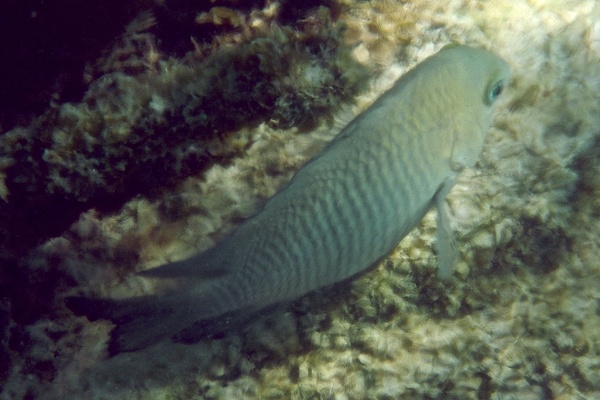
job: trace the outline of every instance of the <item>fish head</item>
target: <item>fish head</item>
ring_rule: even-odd
[[[508,65],[504,60],[495,54],[483,49],[464,46],[453,46],[442,49],[440,53],[449,52],[447,62],[455,64],[449,70],[453,71],[448,89],[453,92],[452,108],[454,115],[452,119],[453,127],[452,147],[450,157],[450,165],[452,170],[459,171],[466,167],[472,167],[479,157],[492,122],[492,117],[495,105],[509,83],[510,73]]]

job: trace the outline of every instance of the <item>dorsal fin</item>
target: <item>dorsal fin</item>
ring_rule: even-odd
[[[139,272],[138,275],[151,278],[176,278],[190,276],[207,279],[220,277],[228,273],[228,265],[222,257],[215,257],[219,254],[214,254],[220,246],[216,246],[203,252],[189,258],[167,264],[154,268]]]
[[[230,273],[234,270],[243,267],[249,254],[251,254],[260,234],[251,221],[248,221],[236,229],[215,246],[190,258],[163,265],[155,268],[139,272],[138,274],[145,277],[156,278],[190,278],[211,279],[218,278]]]

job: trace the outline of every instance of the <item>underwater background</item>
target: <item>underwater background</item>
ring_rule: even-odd
[[[411,1],[218,1],[141,0],[128,2],[32,1],[25,3],[7,2],[0,17],[0,335],[0,399],[222,399],[241,398],[280,399],[600,399],[600,42],[600,6],[593,0]],[[252,213],[347,123],[412,66],[452,42],[484,47],[501,55],[511,66],[512,79],[500,103],[478,165],[463,172],[448,198],[460,252],[456,273],[447,281],[438,279],[435,269],[435,212],[431,212],[378,267],[354,280],[311,293],[221,338],[188,345],[166,341],[144,351],[107,358],[106,347],[112,324],[74,316],[62,302],[69,295],[127,297],[151,292],[153,282],[136,277],[133,273],[206,250]]]

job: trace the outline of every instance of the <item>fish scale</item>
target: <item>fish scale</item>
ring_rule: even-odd
[[[67,305],[77,313],[90,317],[110,319],[117,325],[112,334],[111,348],[116,352],[137,350],[171,335],[214,329],[213,324],[195,324],[233,313],[245,316],[273,304],[298,297],[312,290],[338,282],[364,271],[390,252],[434,204],[438,211],[437,247],[438,251],[438,274],[443,278],[450,275],[455,255],[452,235],[444,199],[462,169],[473,166],[479,156],[491,121],[493,105],[509,78],[508,66],[501,58],[485,50],[451,44],[412,69],[337,135],[326,148],[297,172],[290,182],[266,203],[262,210],[242,224],[213,248],[196,256],[140,273],[145,277],[170,279],[176,288],[164,294],[120,300],[76,298],[67,299]]]
[[[304,217],[301,224],[282,224],[296,229],[291,233],[284,231],[276,233],[282,236],[290,235],[294,249],[302,249],[305,255],[318,253],[315,243],[327,242],[329,236],[323,232],[335,230],[342,238],[342,245],[335,249],[336,253],[352,253],[355,260],[366,260],[362,262],[348,262],[349,269],[327,267],[333,263],[333,256],[319,263],[314,259],[307,259],[308,256],[296,258],[290,267],[294,269],[299,279],[295,292],[304,292],[313,286],[332,283],[360,271],[365,268],[355,268],[366,262],[373,262],[381,256],[382,247],[390,244],[375,241],[374,245],[367,246],[380,231],[383,220],[381,210],[391,209],[389,198],[390,188],[383,185],[386,179],[376,179],[379,175],[375,171],[384,171],[387,175],[399,177],[403,176],[401,169],[397,171],[388,171],[380,162],[384,157],[373,151],[373,147],[362,149],[351,171],[347,170],[331,184],[327,179],[318,186],[320,191],[310,190],[315,196],[305,201],[305,207],[300,211]],[[347,213],[346,221],[353,221],[352,225],[334,225],[330,217],[333,213],[332,198],[352,200],[339,204]],[[392,217],[398,221],[398,226],[402,231],[404,225],[399,210]],[[328,274],[319,279],[319,271],[328,271]],[[330,211],[324,214],[318,211],[319,207]],[[342,190],[335,187],[347,181]],[[320,232],[320,236],[316,241],[313,237]],[[336,196],[323,194],[330,194],[332,189]],[[399,186],[404,182],[398,182]]]

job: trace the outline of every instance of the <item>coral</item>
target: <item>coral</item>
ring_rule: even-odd
[[[337,40],[356,44],[351,54],[383,74],[373,81],[373,90],[355,99],[361,105],[376,97],[396,75],[450,41],[481,44],[498,52],[511,63],[513,77],[478,165],[462,174],[448,199],[461,256],[453,277],[441,282],[435,274],[435,214],[430,212],[387,259],[357,279],[307,295],[222,338],[189,345],[166,342],[145,351],[105,359],[108,322],[93,322],[72,316],[55,297],[79,292],[118,297],[153,292],[153,282],[136,278],[132,271],[148,268],[206,249],[244,218],[251,214],[335,133],[323,118],[317,129],[308,129],[314,123],[282,108],[279,120],[246,127],[208,145],[214,154],[231,154],[231,147],[239,148],[227,163],[217,164],[147,198],[135,197],[110,215],[90,209],[59,237],[44,242],[12,268],[1,270],[3,279],[27,294],[30,302],[20,299],[17,316],[10,313],[16,290],[0,300],[6,357],[0,360],[3,397],[88,398],[330,398],[567,399],[600,397],[599,315],[600,293],[599,153],[600,99],[598,5],[593,0],[559,2],[524,0],[487,2],[367,1],[330,3],[332,19],[346,26]],[[136,57],[119,64],[106,57],[89,71],[95,83],[103,73],[126,87],[153,75],[159,84],[153,97],[140,88],[152,111],[131,109],[134,115],[160,116],[185,126],[183,112],[176,121],[168,108],[178,99],[180,105],[192,98],[192,85],[172,94],[158,77],[170,73],[189,83],[193,63],[210,61],[213,50],[288,43],[294,34],[280,41],[266,32],[256,44],[244,39],[245,23],[270,32],[270,23],[280,24],[271,34],[289,34],[289,21],[306,21],[293,32],[319,28],[321,10],[311,2],[295,11],[291,2],[265,6],[264,14],[280,6],[280,19],[261,25],[266,18],[254,18],[248,2],[218,1],[192,16],[203,15],[201,29],[215,33],[209,41],[196,40],[196,48],[178,63],[163,56],[144,70]],[[307,68],[296,72],[294,65],[276,64],[298,78],[306,75],[329,78],[320,60],[301,54]],[[26,139],[13,140],[14,153],[26,158]],[[223,19],[220,26],[205,17],[212,6],[231,9],[212,12]],[[106,136],[116,144],[135,135],[126,131]],[[202,127],[201,111],[189,108],[192,123]],[[313,102],[310,96],[287,95],[286,102]],[[306,133],[280,128],[306,122]],[[343,69],[350,81],[360,68]],[[5,172],[13,161],[11,156],[0,161]],[[207,82],[208,87],[227,88],[223,82]],[[122,103],[102,102],[109,109]],[[396,46],[406,36],[411,43]],[[274,112],[277,101],[265,105]]]
[[[302,21],[293,27],[279,24],[277,4],[272,4],[263,11],[253,11],[248,15],[231,10],[229,15],[237,15],[233,30],[215,38],[212,42],[198,43],[183,58],[161,57],[161,50],[152,36],[142,31],[156,25],[156,20],[146,12],[133,22],[113,50],[88,75],[104,73],[92,82],[80,103],[66,103],[49,111],[27,127],[13,129],[0,139],[4,181],[3,226],[14,236],[19,234],[17,220],[40,214],[51,215],[61,212],[61,221],[42,219],[40,232],[58,233],[72,222],[78,213],[88,208],[113,209],[136,194],[153,195],[202,169],[206,164],[225,159],[243,150],[245,144],[239,141],[227,142],[227,135],[243,127],[253,127],[265,122],[274,127],[309,129],[354,94],[364,83],[366,69],[352,59],[351,45],[342,42],[342,25],[334,23],[325,7],[314,9],[310,22]],[[8,238],[3,241],[3,249],[21,247],[19,251],[26,251],[28,246]],[[28,231],[26,237],[37,241],[45,236]],[[58,225],[55,230],[45,225]]]

